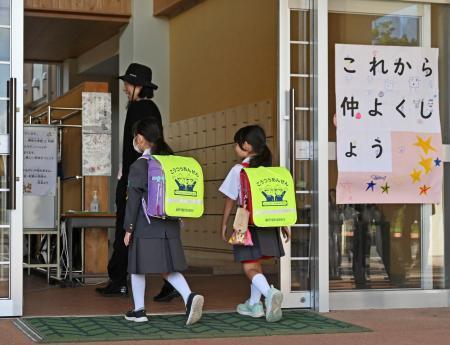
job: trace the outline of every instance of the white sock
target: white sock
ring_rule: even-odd
[[[134,310],[136,311],[145,309],[144,299],[145,293],[145,284],[146,286],[145,274],[131,274],[131,282],[133,295],[134,305],[135,306]]]
[[[172,272],[167,276],[167,280],[181,295],[183,299],[185,304],[186,304],[189,296],[192,292],[187,282],[182,274],[178,272]]]
[[[251,293],[249,301],[249,304],[252,305],[256,304],[260,302],[261,296],[262,295],[258,288],[257,289],[252,282],[251,287]]]
[[[267,297],[270,289],[270,287],[264,275],[260,273],[254,276],[252,280],[252,285],[253,285],[266,297]]]

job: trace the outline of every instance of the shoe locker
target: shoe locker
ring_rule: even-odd
[[[199,219],[184,220],[184,229],[182,233],[183,241],[189,257],[190,249],[196,252],[203,249],[209,253],[219,252],[217,253],[231,252],[231,247],[221,240],[221,221],[224,202],[224,197],[218,190],[224,178],[233,165],[240,163],[235,153],[233,141],[234,134],[239,128],[251,124],[258,124],[265,129],[270,149],[275,155],[273,134],[274,130],[273,115],[273,104],[271,100],[265,100],[187,119],[170,123],[166,132],[166,137],[169,144],[177,154],[194,157],[202,166],[205,182],[205,215]],[[231,217],[229,225],[231,228],[233,217]],[[228,255],[230,262],[234,259]]]

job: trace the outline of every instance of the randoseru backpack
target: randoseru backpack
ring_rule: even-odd
[[[245,208],[249,213],[249,224],[254,224],[252,216],[252,198],[250,184],[248,177],[243,168],[240,172],[240,179],[241,197],[240,195],[241,201],[241,207]],[[241,163],[241,164],[244,168],[248,168],[250,163],[246,162]]]
[[[289,226],[295,224],[297,219],[297,211],[294,185],[292,177],[289,171],[282,167],[267,167],[249,168],[249,163],[241,163],[244,167],[240,173],[241,201],[242,207],[246,208],[249,212],[249,224],[253,224],[259,227],[276,227]]]
[[[178,218],[182,217],[193,218],[199,218],[203,213],[203,202],[204,188],[203,173],[200,164],[191,157],[186,157],[170,155],[165,156],[159,155],[146,155],[139,157],[148,161],[148,189],[147,198],[142,198],[142,204],[149,222],[149,217],[162,218]]]

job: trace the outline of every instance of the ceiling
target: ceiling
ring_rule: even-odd
[[[75,58],[94,47],[117,34],[123,26],[128,23],[128,19],[119,21],[104,20],[98,19],[63,18],[42,16],[28,16],[26,15],[24,19],[24,57],[26,62],[61,62],[69,58]]]

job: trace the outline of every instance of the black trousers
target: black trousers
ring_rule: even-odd
[[[108,264],[108,274],[110,279],[115,285],[122,286],[127,284],[128,249],[124,243],[125,230],[124,229],[124,223],[126,203],[126,199],[127,179],[122,177],[118,182],[116,190],[116,206],[117,210],[116,215],[116,223],[115,238],[113,246],[113,252],[110,260]]]

